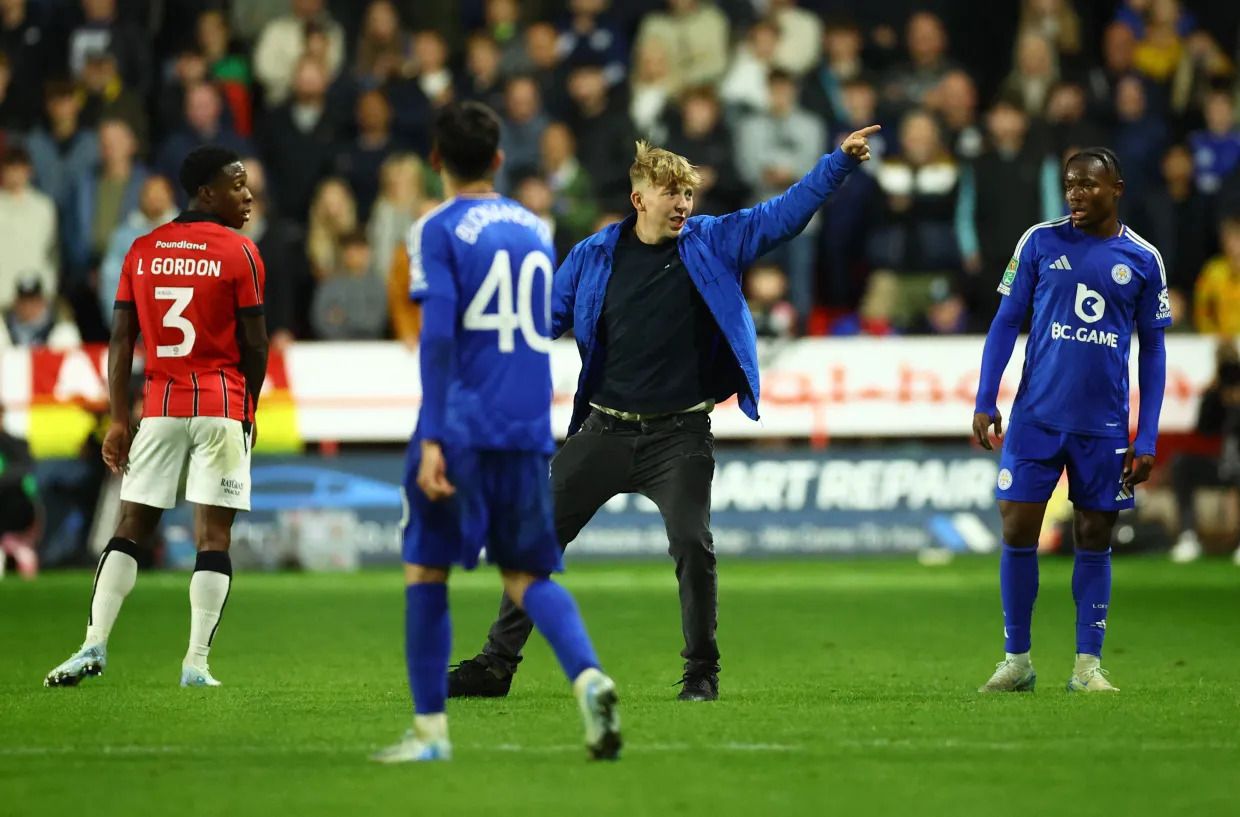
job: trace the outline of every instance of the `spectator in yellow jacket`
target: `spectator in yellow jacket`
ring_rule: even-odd
[[[1224,253],[1210,260],[1203,268],[1195,285],[1193,310],[1195,327],[1199,332],[1232,336],[1240,334],[1240,217],[1233,216],[1224,219],[1220,227],[1220,242]]]

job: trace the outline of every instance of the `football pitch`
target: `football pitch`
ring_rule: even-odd
[[[0,815],[452,815],[646,815],[991,814],[1218,815],[1238,813],[1235,784],[1240,778],[1240,570],[1222,562],[1175,566],[1160,560],[1117,558],[1106,663],[1121,694],[1109,697],[1070,695],[1063,690],[1074,652],[1069,559],[1045,559],[1034,632],[1037,693],[980,698],[975,691],[1003,655],[995,560],[969,559],[930,569],[909,561],[721,562],[721,701],[677,703],[681,639],[671,563],[572,564],[564,580],[576,593],[607,670],[620,686],[626,747],[619,764],[587,763],[574,703],[547,647],[534,642],[508,699],[449,703],[456,758],[451,763],[381,767],[367,761],[368,752],[395,740],[407,725],[409,705],[402,654],[402,597],[399,570],[344,575],[238,574],[210,662],[224,688],[182,690],[176,686],[188,625],[187,576],[142,573],[112,636],[107,673],[74,689],[43,689],[40,679],[80,642],[91,577],[87,572],[49,574],[28,585],[11,578],[0,585]],[[474,654],[498,602],[498,579],[490,570],[453,577],[454,659]]]

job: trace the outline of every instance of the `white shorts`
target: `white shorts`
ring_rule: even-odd
[[[183,486],[185,499],[193,503],[248,511],[250,507],[250,443],[239,420],[219,417],[150,417],[142,420],[131,446],[128,466],[122,481],[120,498],[124,501],[165,509],[174,507]]]

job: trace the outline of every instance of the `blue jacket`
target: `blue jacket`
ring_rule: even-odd
[[[715,369],[710,396],[718,402],[737,394],[742,412],[757,421],[760,390],[755,329],[741,285],[742,272],[760,257],[803,230],[816,211],[859,162],[838,150],[821,158],[812,170],[784,193],[759,205],[722,216],[695,216],[687,220],[677,239],[680,257],[733,354]],[[589,397],[598,383],[605,357],[596,332],[611,274],[615,247],[623,230],[635,223],[635,215],[607,227],[576,245],[556,273],[552,296],[552,337],[558,337],[573,329],[582,363],[569,434],[577,432],[589,411]]]

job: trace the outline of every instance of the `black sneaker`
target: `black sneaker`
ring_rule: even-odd
[[[508,694],[512,681],[512,674],[506,674],[484,662],[480,656],[473,659],[468,659],[452,666],[448,674],[448,698],[473,697],[504,697]]]
[[[710,674],[686,672],[680,682],[684,686],[676,699],[683,701],[715,701],[719,698],[718,685],[718,674]]]

